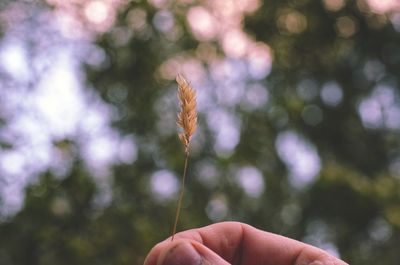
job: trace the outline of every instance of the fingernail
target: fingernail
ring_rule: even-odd
[[[199,254],[191,244],[187,242],[181,242],[173,246],[168,250],[166,251],[164,255],[160,256],[160,258],[157,263],[157,265],[201,265],[202,263],[202,258]]]

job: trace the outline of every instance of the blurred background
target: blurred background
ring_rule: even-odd
[[[0,264],[122,264],[141,264],[150,247],[170,235],[184,161],[183,147],[179,141],[175,121],[178,108],[175,77],[178,72],[184,73],[198,92],[199,128],[192,141],[187,187],[178,230],[184,230],[226,220],[234,220],[318,246],[353,264],[398,264],[400,255],[400,3],[396,0],[94,0],[1,0],[0,7]]]

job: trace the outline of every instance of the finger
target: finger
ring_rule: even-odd
[[[245,224],[234,222],[224,222],[205,227],[186,231],[177,234],[174,238],[181,239],[187,239],[199,242],[231,264],[254,265],[264,264],[265,265],[294,265],[292,264],[301,265],[311,264],[314,262],[321,262],[314,264],[333,265],[345,265],[346,263],[337,259],[323,251],[319,249],[292,239],[259,230],[255,228]],[[169,239],[155,246],[148,256],[146,265],[156,265],[156,261],[162,250],[165,249],[171,240]]]
[[[247,247],[241,251],[243,251],[241,264],[246,265],[266,264],[295,265],[345,265],[348,264],[320,249],[304,243],[278,235],[259,230],[251,226],[242,224],[243,228],[242,242],[241,244]]]
[[[226,255],[221,256],[221,252],[227,253],[233,253],[234,249],[229,248],[234,245],[228,242],[237,242],[241,240],[241,236],[238,232],[238,228],[241,228],[234,222],[224,222],[201,228],[189,230],[182,232],[176,234],[174,241],[180,239],[186,239],[190,240],[204,244],[207,248],[218,251],[218,255],[224,259],[231,263],[232,257],[226,257]],[[157,261],[161,255],[165,250],[169,248],[169,243],[171,243],[171,238],[169,238],[164,241],[156,245],[150,252],[146,258],[144,265],[157,265]],[[219,242],[222,238],[226,238],[225,243],[219,244]]]
[[[196,241],[187,239],[178,239],[173,241],[169,241],[164,244],[165,248],[161,250],[157,258],[157,262],[154,264],[155,260],[151,261],[148,258],[145,262],[145,264],[161,265],[214,265],[230,265],[227,262],[215,253],[203,245]]]

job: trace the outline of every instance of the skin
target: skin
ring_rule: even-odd
[[[304,243],[278,235],[259,230],[249,225],[237,222],[223,222],[201,228],[189,230],[176,234],[173,242],[170,238],[156,245],[150,252],[143,265],[230,265],[228,264],[237,265],[347,265],[344,261],[340,260],[320,249]]]

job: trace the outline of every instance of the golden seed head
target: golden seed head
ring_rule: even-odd
[[[196,93],[189,83],[182,74],[178,74],[176,78],[176,82],[178,83],[178,96],[180,103],[181,110],[178,114],[177,119],[177,125],[181,128],[183,132],[179,133],[179,137],[185,148],[185,151],[188,152],[188,148],[190,140],[192,136],[195,132],[197,127],[197,121],[196,98]]]

